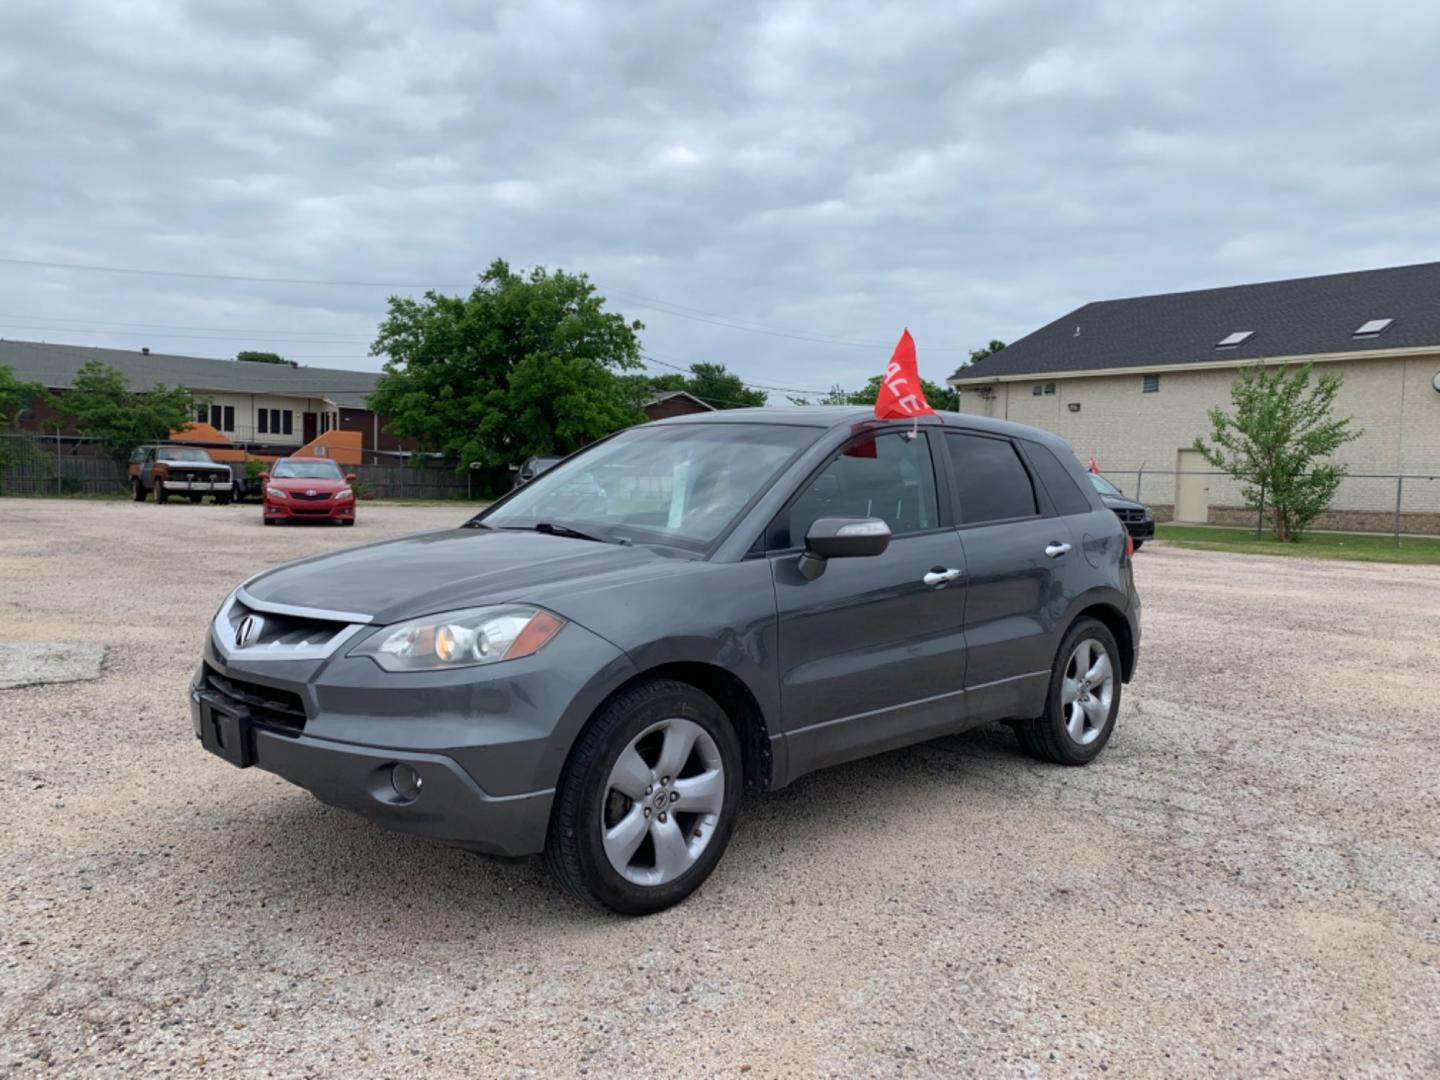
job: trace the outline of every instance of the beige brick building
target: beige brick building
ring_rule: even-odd
[[[960,410],[1038,426],[1066,437],[1083,461],[1093,458],[1108,477],[1153,506],[1160,519],[1218,522],[1253,520],[1234,481],[1214,473],[1190,445],[1209,434],[1208,409],[1230,407],[1230,385],[1242,365],[1313,363],[1317,371],[1341,371],[1345,377],[1337,408],[1364,433],[1336,456],[1351,470],[1322,526],[1389,530],[1400,496],[1403,530],[1440,533],[1440,263],[1087,304],[950,378],[960,392]]]

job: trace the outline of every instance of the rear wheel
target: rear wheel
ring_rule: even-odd
[[[228,492],[215,495],[215,501],[216,505],[229,505],[232,499],[231,493]]]
[[[728,717],[712,699],[687,684],[661,679],[642,683],[611,701],[591,722],[575,745],[558,789],[546,847],[546,860],[554,875],[574,894],[591,905],[633,915],[653,913],[682,901],[708,877],[730,840],[741,795],[742,769],[739,740]]]
[[[1096,619],[1079,619],[1066,635],[1057,654],[1044,713],[1036,719],[1015,725],[1019,740],[1027,752],[1056,764],[1085,765],[1098,756],[1112,735],[1121,697],[1119,650],[1109,629]]]
[[[138,477],[131,479],[131,492],[133,501],[142,502],[146,499],[146,491]]]

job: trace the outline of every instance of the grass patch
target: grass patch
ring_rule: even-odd
[[[1175,547],[1253,554],[1321,558],[1355,561],[1414,564],[1440,564],[1440,538],[1401,536],[1401,547],[1395,548],[1392,535],[1383,534],[1319,532],[1310,533],[1300,542],[1280,543],[1268,530],[1257,541],[1254,529],[1167,524],[1157,524],[1157,538]]]

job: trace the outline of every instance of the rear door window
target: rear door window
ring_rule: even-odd
[[[936,529],[939,524],[936,482],[928,437],[909,438],[896,433],[864,437],[853,441],[817,475],[772,526],[769,547],[774,551],[800,546],[814,521],[824,517],[877,518],[884,520],[895,537]]]
[[[958,519],[963,526],[1038,516],[1034,485],[1014,445],[1007,439],[951,432],[947,433],[946,440],[958,503]]]
[[[1084,514],[1094,509],[1090,501],[1073,478],[1072,473],[1049,448],[1036,442],[1026,441],[1024,445],[1026,455],[1055,507],[1056,512],[1062,515]]]

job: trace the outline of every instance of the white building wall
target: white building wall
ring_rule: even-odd
[[[1053,431],[1068,440],[1083,463],[1093,456],[1102,471],[1132,492],[1137,470],[1145,468],[1140,495],[1149,503],[1172,505],[1178,452],[1210,434],[1209,409],[1231,410],[1230,387],[1236,368],[1162,372],[1159,392],[1144,394],[1142,374],[1056,378],[996,383],[988,402],[971,387],[961,388],[960,411],[1006,419]],[[1362,436],[1335,455],[1354,474],[1374,473],[1437,476],[1436,481],[1408,480],[1403,494],[1405,511],[1440,513],[1440,394],[1431,386],[1440,366],[1440,353],[1402,359],[1365,358],[1316,364],[1315,372],[1341,371],[1345,380],[1336,405],[1339,415],[1352,415]],[[1395,481],[1352,476],[1343,483],[1333,508],[1338,510],[1394,513]],[[1211,477],[1211,508],[1243,505],[1238,486],[1227,477]]]
[[[196,399],[208,401],[212,407],[205,421],[213,422],[213,406],[220,406],[222,423],[226,406],[233,410],[233,428],[216,425],[228,437],[237,442],[260,442],[280,446],[298,447],[304,444],[304,413],[311,412],[316,414],[315,434],[320,434],[332,427],[338,426],[338,410],[324,399],[194,389]],[[290,413],[290,434],[284,432],[284,415]],[[266,430],[262,432],[259,413],[266,409],[265,426]],[[279,419],[279,425],[272,425],[271,420]]]

